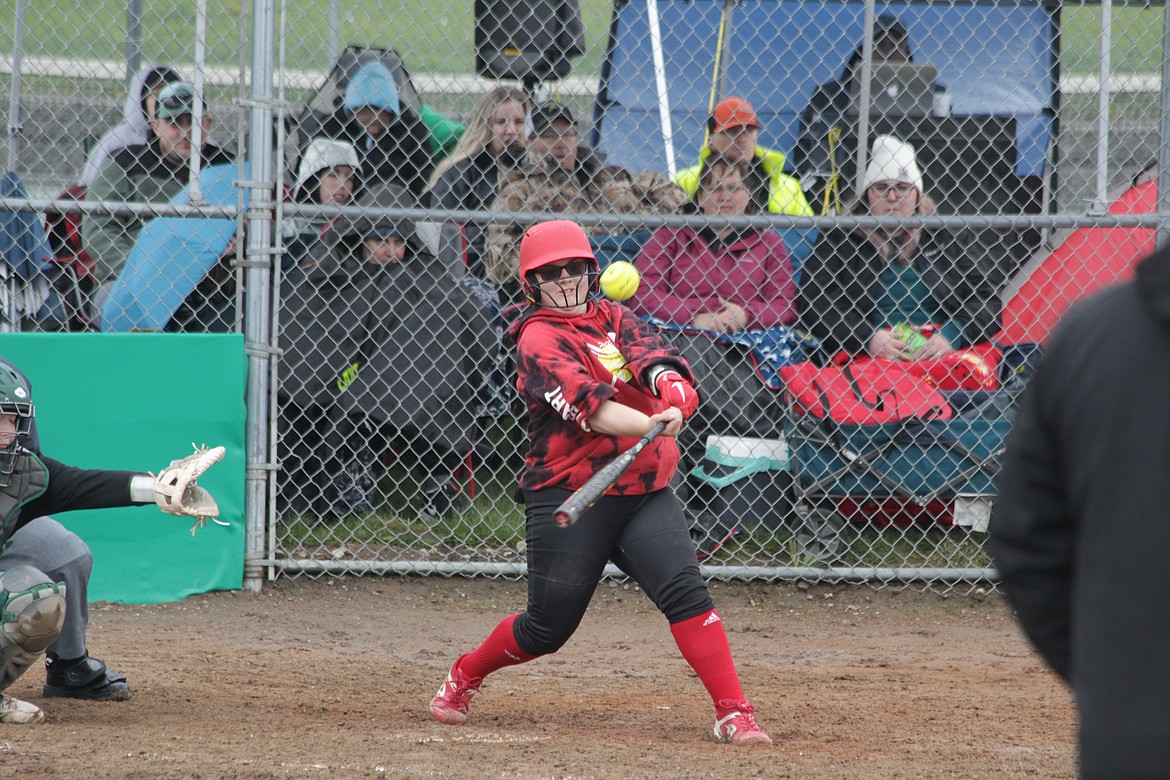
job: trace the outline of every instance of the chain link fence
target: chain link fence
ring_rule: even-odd
[[[358,573],[524,575],[524,517],[513,496],[529,442],[505,331],[525,302],[517,276],[519,238],[534,221],[570,214],[588,230],[600,263],[633,262],[642,282],[627,305],[694,367],[703,404],[683,436],[677,485],[708,577],[916,582],[941,590],[978,588],[994,578],[984,542],[999,460],[1015,401],[1054,322],[1073,300],[1126,276],[1165,225],[1157,194],[1164,45],[1164,7],[1145,4],[779,2],[767,0],[403,3],[393,9],[364,0],[242,4],[204,1],[32,3],[0,8],[6,48],[0,113],[6,132],[3,326],[6,330],[245,332],[249,346],[249,576]],[[916,356],[877,373],[867,357]],[[906,401],[880,409],[888,388]]]

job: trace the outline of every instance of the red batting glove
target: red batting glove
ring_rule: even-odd
[[[689,419],[697,410],[699,403],[699,398],[694,386],[675,371],[667,371],[660,374],[655,382],[659,397],[666,401],[672,406],[679,408],[682,413],[684,419]]]

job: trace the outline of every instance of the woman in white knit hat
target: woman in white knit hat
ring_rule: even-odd
[[[903,361],[936,359],[976,343],[988,341],[1000,329],[998,298],[989,274],[992,263],[969,232],[887,226],[879,228],[836,227],[822,233],[806,265],[800,291],[800,314],[803,326],[823,342],[830,355],[839,352]],[[912,146],[889,135],[876,137],[859,196],[846,213],[887,217],[927,216],[934,213],[935,205],[925,192],[923,178]],[[903,326],[908,326],[924,338],[911,337]]]
[[[320,137],[312,140],[306,148],[299,163],[293,197],[295,203],[319,206],[345,206],[353,204],[360,188],[360,164],[356,150],[349,142]],[[299,266],[313,267],[331,255],[331,247],[326,243],[327,229],[335,222],[334,218],[308,216],[304,217],[286,217],[281,225],[286,246],[283,264],[286,271]]]

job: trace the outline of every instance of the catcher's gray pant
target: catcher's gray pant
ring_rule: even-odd
[[[61,658],[70,659],[77,658],[86,653],[86,635],[88,623],[88,584],[93,562],[92,552],[81,539],[50,517],[40,517],[31,521],[15,532],[0,555],[0,571],[10,570],[18,566],[29,566],[44,573],[52,582],[61,582],[66,585],[64,622],[58,637],[48,649]]]

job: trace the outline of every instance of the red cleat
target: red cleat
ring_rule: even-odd
[[[772,744],[772,740],[760,727],[756,720],[754,707],[745,701],[741,702],[723,700],[718,703],[714,734],[718,741],[738,745],[761,744]]]
[[[452,725],[462,724],[466,721],[471,699],[478,691],[483,678],[468,678],[459,671],[459,664],[463,657],[462,655],[453,665],[440,689],[430,704],[429,710],[431,715],[440,722]]]

